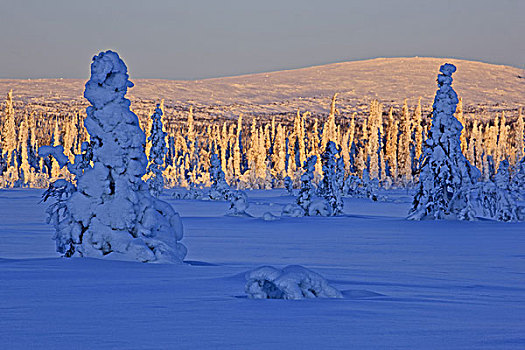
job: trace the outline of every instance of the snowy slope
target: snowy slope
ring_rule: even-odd
[[[83,259],[60,259],[54,251],[53,228],[44,224],[44,205],[38,203],[41,190],[0,190],[0,349],[92,349],[99,348],[152,349],[413,349],[522,349],[525,345],[525,254],[525,223],[507,224],[489,221],[467,222],[448,221],[432,222],[413,222],[405,220],[411,197],[406,191],[390,192],[388,203],[356,199],[346,200],[344,217],[328,218],[304,217],[265,221],[260,218],[264,212],[279,213],[292,199],[280,191],[248,191],[252,218],[224,216],[229,203],[167,199],[181,215],[185,228],[184,244],[188,247],[187,265],[178,266]],[[301,264],[321,274],[345,295],[343,299],[290,301],[278,300],[248,300],[244,293],[244,272],[263,264],[281,267],[291,264]]]
[[[338,107],[341,113],[367,112],[369,99],[377,98],[386,105],[400,106],[406,97],[413,106],[418,97],[422,97],[423,109],[428,112],[436,90],[435,79],[440,65],[446,62],[455,64],[458,68],[453,86],[464,101],[465,111],[491,112],[503,110],[514,110],[525,105],[525,79],[523,70],[513,67],[457,59],[412,57],[408,58],[379,58],[370,60],[346,62],[292,70],[192,81],[182,81],[151,79],[132,79],[136,85],[129,93],[134,109],[140,109],[142,102],[152,108],[157,100],[165,99],[168,114],[173,115],[193,104],[197,117],[231,117],[240,113],[259,115],[294,113],[297,108],[319,114],[326,114],[329,109],[330,99],[334,92],[339,92]],[[85,103],[82,96],[84,81],[79,79],[54,79],[8,80],[0,80],[0,96],[4,96],[10,88],[14,90],[15,99],[37,106],[41,109],[52,108],[59,110],[80,108]]]

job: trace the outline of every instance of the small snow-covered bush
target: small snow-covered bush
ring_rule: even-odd
[[[273,214],[269,212],[265,212],[262,217],[264,221],[274,221],[279,220],[279,217],[274,215]]]
[[[281,215],[284,217],[301,217],[305,215],[303,208],[302,208],[296,204],[292,203],[285,205],[285,207],[284,207]]]
[[[232,191],[229,193],[230,207],[227,215],[234,216],[251,216],[245,210],[249,207],[248,200],[246,193],[243,191],[237,190],[239,191]]]
[[[297,265],[293,265],[285,267],[281,270],[270,266],[262,266],[245,274],[246,282],[245,290],[249,298],[254,299],[295,299],[318,298],[343,298],[341,292],[329,285],[327,281],[320,275],[304,267]]]

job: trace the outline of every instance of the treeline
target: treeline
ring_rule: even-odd
[[[338,152],[337,157],[342,159],[347,177],[352,175],[385,187],[407,187],[417,183],[420,170],[420,159],[431,122],[431,115],[423,115],[420,100],[410,108],[406,100],[400,109],[386,108],[376,100],[370,102],[368,115],[343,116],[337,111],[337,93],[333,98],[328,116],[321,119],[313,116],[307,111],[299,111],[290,123],[241,115],[236,122],[224,121],[196,123],[190,107],[185,123],[165,123],[167,152],[163,169],[166,187],[207,187],[211,184],[210,173],[211,155],[216,154],[230,186],[240,188],[272,188],[288,186],[299,187],[305,161],[314,154],[317,158],[312,182],[319,182],[323,174],[321,156],[330,140],[334,142]],[[63,146],[65,155],[72,161],[82,150],[82,142],[90,140],[84,126],[82,113],[76,113],[59,118],[47,119],[23,111],[15,113],[11,91],[5,102],[1,119],[0,187],[47,187],[51,180],[71,177],[66,167],[61,168],[53,158],[38,156],[38,147],[44,145]],[[500,113],[489,118],[464,118],[461,98],[455,114],[464,127],[461,136],[461,149],[468,160],[481,171],[485,180],[492,179],[500,162],[506,159],[512,167],[524,156],[524,122],[521,110],[515,115]],[[151,129],[151,117],[141,116],[141,126],[148,136]],[[145,146],[147,156],[152,145],[148,141]]]

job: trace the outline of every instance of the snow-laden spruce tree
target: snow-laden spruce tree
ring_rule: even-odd
[[[303,166],[304,172],[301,178],[301,187],[296,201],[298,206],[304,210],[304,215],[308,215],[309,207],[312,202],[313,198],[315,194],[315,187],[313,183],[315,168],[317,161],[317,157],[314,155],[309,157]]]
[[[419,188],[413,200],[413,205],[407,218],[414,220],[456,218],[469,218],[465,211],[468,207],[468,190],[477,180],[480,174],[478,170],[470,164],[461,151],[460,140],[462,125],[454,116],[458,99],[456,94],[451,86],[452,80],[452,75],[456,70],[455,66],[447,63],[441,66],[437,81],[439,88],[434,99],[432,126],[429,132],[423,156]]]
[[[325,199],[328,210],[328,216],[334,216],[342,213],[343,203],[341,193],[341,183],[337,178],[337,171],[336,156],[338,153],[337,147],[333,141],[329,141],[326,146],[325,152],[322,155],[322,164],[323,176],[319,188],[319,196]],[[344,178],[344,173],[342,175]]]
[[[151,195],[147,185],[142,179],[146,172],[147,160],[144,150],[145,134],[140,128],[138,118],[130,109],[130,101],[124,97],[128,88],[134,86],[128,79],[127,68],[116,52],[106,51],[94,57],[91,67],[91,78],[86,84],[84,96],[91,103],[84,124],[90,136],[91,144],[83,143],[83,154],[75,155],[75,163],[68,163],[68,169],[76,178],[76,187],[63,179],[52,185],[47,194],[61,198],[49,208],[50,219],[56,227],[55,238],[58,251],[66,256],[97,257],[108,256],[112,258],[148,262],[181,263],[186,254],[186,247],[179,242],[183,235],[182,223],[178,215],[168,203],[159,200]],[[47,151],[67,160],[63,154]]]
[[[227,198],[229,193],[230,193],[230,189],[225,179],[225,174],[222,168],[220,160],[214,149],[212,149],[212,153],[210,159],[210,166],[209,170],[211,181],[211,187],[209,193],[209,198],[213,200],[223,200]]]
[[[511,187],[514,192],[516,192],[519,197],[522,197],[522,193],[525,193],[525,157],[524,157],[516,164],[514,173],[512,177]]]
[[[517,194],[512,190],[511,183],[511,179],[509,169],[509,162],[506,160],[502,160],[499,165],[498,170],[494,177],[494,181],[496,188],[495,209],[495,218],[499,221],[515,221],[519,220],[519,212],[516,200]]]
[[[149,155],[149,164],[147,170],[147,175],[148,177],[147,182],[149,189],[153,196],[159,197],[164,187],[164,179],[163,172],[165,168],[164,165],[167,149],[165,140],[166,134],[163,130],[162,117],[163,113],[159,103],[158,105],[157,103],[155,111],[151,116],[151,128],[148,140],[151,144]]]

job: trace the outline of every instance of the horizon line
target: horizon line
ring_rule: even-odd
[[[449,59],[467,61],[514,68],[525,70],[525,63],[521,67],[510,64],[508,64],[497,62],[492,62],[475,59],[453,56],[446,57],[426,56],[414,55],[416,56],[380,56],[350,60],[343,60],[331,61],[323,63],[316,63],[309,65],[270,70],[260,71],[246,72],[228,75],[220,75],[207,77],[187,79],[177,78],[155,77],[143,77],[139,76],[135,77],[130,77],[131,80],[156,80],[179,81],[183,81],[187,82],[194,81],[200,81],[213,79],[230,78],[247,76],[260,74],[281,72],[305,69],[330,65],[336,64],[369,61],[379,59],[387,59],[420,58],[443,59]],[[80,80],[84,79],[89,81],[89,76],[85,77],[65,77],[41,76],[39,77],[0,77],[0,80]]]

